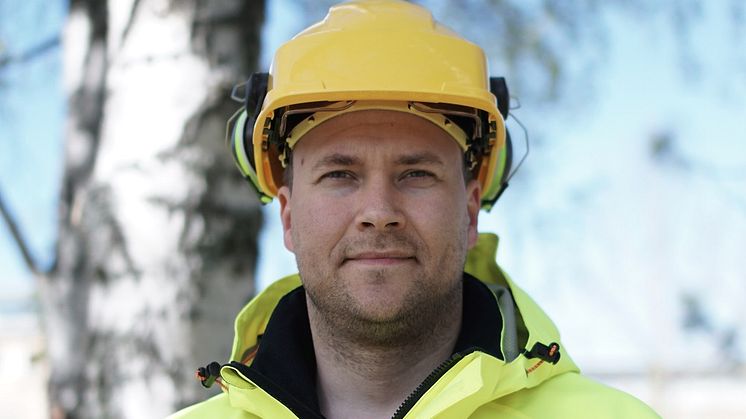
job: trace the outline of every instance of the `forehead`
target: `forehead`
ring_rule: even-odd
[[[440,155],[443,159],[461,162],[462,152],[456,141],[446,132],[428,120],[408,113],[386,110],[363,110],[344,114],[326,121],[311,130],[296,144],[293,153],[296,157],[321,157],[326,154],[336,152],[362,154],[363,157],[371,153],[384,154],[396,156],[417,152],[426,151]]]

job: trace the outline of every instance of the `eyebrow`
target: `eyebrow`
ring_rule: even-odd
[[[421,152],[419,153],[409,154],[400,156],[396,161],[396,164],[403,165],[420,165],[418,164],[444,165],[444,163],[440,157],[433,153],[429,152]]]
[[[362,162],[359,158],[344,154],[338,153],[334,153],[324,157],[313,165],[312,171],[323,167],[332,166],[351,166],[360,164]]]

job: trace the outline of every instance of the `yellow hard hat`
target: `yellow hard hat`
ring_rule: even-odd
[[[280,186],[288,151],[322,114],[327,119],[339,112],[370,108],[394,109],[417,114],[446,129],[462,146],[470,169],[482,186],[482,208],[490,209],[506,184],[507,173],[510,169],[510,147],[504,123],[508,113],[508,92],[503,78],[489,78],[484,51],[433,19],[429,11],[418,5],[396,0],[357,0],[333,6],[324,20],[308,28],[280,47],[276,52],[269,73],[255,73],[249,81],[236,87],[244,87],[245,107],[233,116],[231,134],[232,150],[240,171],[253,185],[264,203],[271,201]]]

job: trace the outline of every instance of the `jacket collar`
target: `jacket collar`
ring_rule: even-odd
[[[316,387],[316,364],[309,323],[304,288],[299,286],[281,298],[274,309],[263,334],[259,338],[259,344],[253,361],[245,368],[241,368],[242,372],[249,379],[291,409],[297,416],[304,417],[320,416]],[[464,290],[463,321],[454,351],[464,356],[477,350],[503,360],[500,344],[502,322],[500,312],[493,294],[485,284],[468,274],[464,274]]]

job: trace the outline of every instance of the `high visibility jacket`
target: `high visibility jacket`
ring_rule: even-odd
[[[405,401],[394,416],[404,418],[641,418],[658,418],[657,414],[643,403],[628,394],[609,388],[582,375],[561,344],[558,331],[552,322],[533,300],[510,280],[495,262],[498,238],[491,234],[481,234],[477,246],[468,253],[464,277],[464,310],[462,327],[453,356],[436,369]],[[294,275],[277,281],[249,303],[239,314],[235,324],[236,333],[230,362],[219,369],[224,393],[172,415],[178,419],[219,418],[226,419],[320,417],[315,386],[315,361],[305,305],[305,295],[298,276]]]

